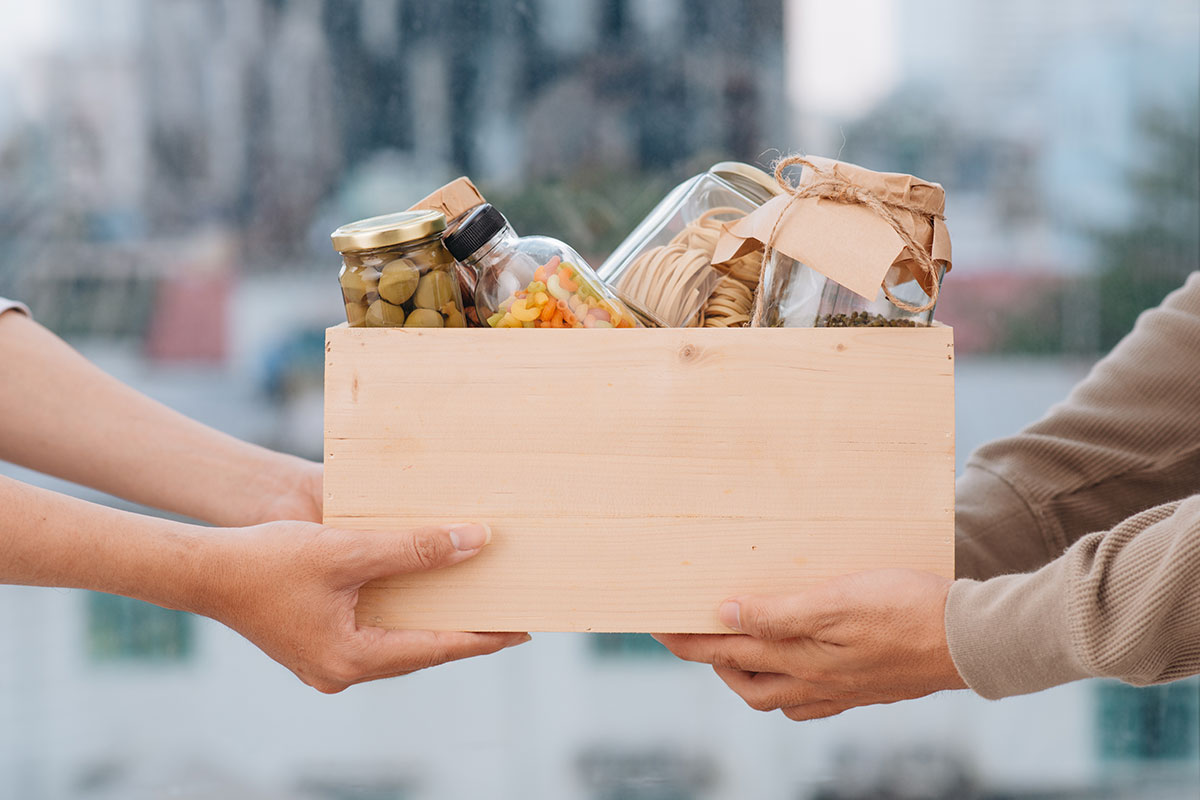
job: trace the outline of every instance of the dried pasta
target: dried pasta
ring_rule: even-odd
[[[745,215],[743,211],[730,207],[719,207],[707,211],[677,234],[668,244],[652,248],[641,254],[618,280],[617,288],[621,295],[650,312],[670,326],[677,327],[705,324],[709,326],[743,324],[748,321],[750,302],[745,303],[745,322],[732,322],[742,317],[743,294],[727,284],[731,279],[749,293],[757,285],[762,257],[755,252],[727,264],[713,266],[712,258],[724,221]]]

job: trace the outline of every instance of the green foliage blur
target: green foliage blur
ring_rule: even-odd
[[[1148,113],[1143,122],[1147,144],[1144,166],[1129,178],[1136,197],[1136,212],[1125,227],[1093,233],[1098,252],[1097,296],[1099,305],[1099,342],[1103,351],[1112,347],[1130,330],[1140,312],[1159,303],[1167,293],[1179,287],[1190,272],[1200,269],[1200,100],[1188,113],[1175,116],[1162,112]]]

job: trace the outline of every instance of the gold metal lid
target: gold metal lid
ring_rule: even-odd
[[[760,204],[764,203],[780,193],[780,188],[772,175],[748,164],[730,161],[716,164],[710,168],[709,172],[722,179]]]
[[[445,231],[446,219],[443,213],[431,210],[415,210],[384,215],[353,222],[340,227],[331,234],[333,248],[340,253],[368,250],[417,240]]]

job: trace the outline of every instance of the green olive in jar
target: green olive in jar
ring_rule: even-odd
[[[346,316],[350,327],[363,327],[366,317],[366,310],[363,304],[358,302],[346,303]]]
[[[362,269],[350,269],[344,267],[340,276],[340,281],[346,303],[361,303],[368,293],[375,291],[379,275],[378,271],[370,268]]]
[[[397,259],[390,262],[383,268],[378,285],[378,292],[381,297],[388,302],[397,305],[402,304],[409,300],[416,291],[421,277],[419,269],[407,259]]]
[[[445,319],[444,327],[449,328],[459,328],[466,327],[466,323],[464,315],[453,302],[449,302],[441,308],[441,312]]]
[[[418,308],[423,309],[435,310],[454,300],[454,279],[448,272],[440,270],[433,270],[421,277],[414,296],[414,303]]]
[[[409,327],[439,328],[444,326],[443,316],[435,310],[420,308],[411,312],[404,326]]]
[[[381,299],[377,299],[370,304],[365,315],[365,323],[367,327],[399,327],[405,324],[406,316],[403,308],[389,303]]]

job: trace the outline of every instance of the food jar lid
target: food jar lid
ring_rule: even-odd
[[[331,234],[334,249],[340,253],[367,250],[406,243],[441,233],[446,227],[446,218],[442,212],[431,210],[417,210],[389,214],[370,218],[343,225]]]
[[[719,163],[710,168],[709,172],[724,180],[760,204],[764,203],[780,193],[780,188],[772,175],[748,164],[730,161]]]
[[[463,261],[481,248],[497,234],[508,226],[508,221],[500,211],[490,204],[482,204],[471,211],[453,231],[444,236],[443,243],[452,256],[458,261]]]

